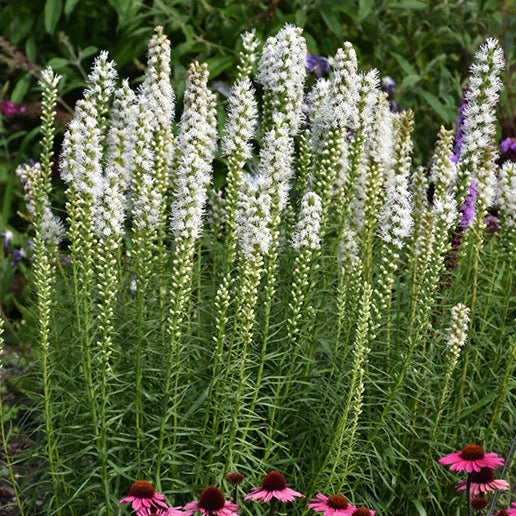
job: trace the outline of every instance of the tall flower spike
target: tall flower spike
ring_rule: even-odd
[[[471,179],[476,179],[479,167],[482,163],[484,152],[490,147],[495,147],[494,142],[496,115],[495,109],[502,84],[499,76],[504,66],[504,59],[502,50],[496,39],[487,39],[475,56],[474,61],[470,69],[471,75],[464,98],[463,123],[462,127],[463,137],[461,148],[461,154],[458,164],[458,176],[457,193],[460,204],[466,195],[467,189]]]
[[[292,247],[296,249],[304,248],[308,248],[312,250],[317,250],[320,246],[320,227],[322,212],[321,202],[319,196],[314,192],[307,191],[302,198],[299,220],[292,238]]]
[[[139,118],[136,103],[136,96],[129,86],[128,80],[124,79],[120,87],[115,92],[107,140],[108,147],[107,152],[107,165],[113,169],[118,177],[119,185],[122,192],[126,193],[131,184],[135,157],[134,154],[138,139],[135,134],[136,126],[136,122]]]
[[[290,180],[293,175],[293,143],[288,131],[288,127],[283,123],[284,118],[281,114],[276,114],[273,119],[274,124],[271,130],[265,135],[262,147],[260,153],[259,172],[266,180],[274,201],[276,195],[280,212],[285,207],[288,201],[288,194],[290,187]]]
[[[507,160],[501,167],[499,178],[499,207],[501,219],[501,225],[504,242],[508,245],[510,249],[514,250],[516,246],[516,164]]]
[[[240,198],[237,216],[237,235],[241,250],[246,256],[250,256],[256,252],[260,254],[265,254],[271,245],[270,214],[270,207],[271,201],[267,186],[267,181],[261,176],[255,176],[247,175],[242,181]]]
[[[434,184],[434,199],[441,199],[453,189],[456,172],[456,168],[451,156],[451,152],[453,140],[453,131],[448,131],[442,125],[439,132],[435,151],[430,172],[430,177]]]
[[[171,56],[171,47],[170,42],[163,32],[163,27],[157,26],[154,30],[154,34],[149,43],[146,77],[142,87],[142,95],[146,98],[148,107],[152,113],[152,119],[154,127],[152,146],[155,154],[154,159],[153,174],[156,179],[157,185],[162,195],[165,195],[169,184],[169,176],[173,155],[174,137],[172,131],[172,126],[174,119],[174,111],[175,97],[170,78],[171,74],[170,62]]]
[[[256,79],[264,86],[266,102],[266,108],[269,112],[268,118],[275,112],[280,112],[284,114],[290,135],[296,134],[300,126],[302,115],[303,92],[306,73],[305,63],[306,57],[306,42],[302,35],[302,29],[287,24],[275,37],[269,37],[264,46],[259,64],[259,72]]]
[[[193,242],[197,239],[201,231],[203,210],[206,199],[206,188],[211,179],[212,161],[215,148],[216,134],[215,102],[214,95],[207,87],[208,69],[205,64],[201,65],[195,62],[190,67],[187,80],[183,114],[181,120],[178,141],[178,156],[175,177],[175,190],[172,204],[171,227],[176,239],[187,239]]]
[[[239,62],[237,66],[237,81],[250,76],[257,56],[256,52],[259,42],[256,36],[254,28],[253,30],[246,32],[241,35],[242,43],[242,49],[239,53]]]
[[[467,337],[467,331],[469,323],[469,310],[465,305],[459,304],[452,308],[451,313],[451,318],[447,343],[448,351],[448,360],[451,366],[454,367],[458,360],[462,347],[463,347]]]

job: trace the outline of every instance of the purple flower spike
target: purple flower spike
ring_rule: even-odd
[[[314,72],[319,79],[324,75],[328,74],[330,71],[330,65],[329,61],[326,57],[322,57],[316,56],[309,54],[307,54],[306,64],[306,68],[310,71]]]
[[[475,183],[471,182],[463,205],[459,210],[462,214],[459,221],[460,227],[462,231],[466,231],[473,221],[475,216],[475,206],[476,196],[477,192]]]

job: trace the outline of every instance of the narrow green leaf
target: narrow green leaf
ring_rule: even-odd
[[[20,104],[23,100],[28,90],[30,83],[31,79],[30,75],[25,75],[20,78],[13,89],[11,94],[10,99],[14,104]]]
[[[448,111],[438,98],[431,93],[427,91],[423,90],[419,90],[420,94],[432,108],[436,114],[438,114],[444,122],[448,122],[450,119],[450,115]]]
[[[66,0],[66,2],[64,8],[64,12],[66,16],[70,15],[73,11],[75,7],[79,0]]]
[[[390,53],[396,60],[405,73],[409,75],[417,75],[417,73],[415,69],[404,57],[399,54],[395,52],[391,51]]]
[[[361,21],[365,19],[370,13],[374,5],[374,0],[359,0],[359,12],[358,16]]]
[[[416,74],[412,75],[406,75],[400,85],[400,89],[402,90],[409,87],[414,85],[415,84],[421,80],[420,76]]]
[[[419,0],[402,0],[398,5],[397,7],[404,9],[413,10],[426,10],[428,7],[427,3],[424,2]]]
[[[330,30],[341,40],[343,39],[343,36],[339,22],[334,13],[330,10],[321,10],[320,13],[325,23]]]
[[[58,21],[61,15],[62,7],[62,0],[46,0],[44,11],[44,22],[45,28],[47,33],[53,34]]]

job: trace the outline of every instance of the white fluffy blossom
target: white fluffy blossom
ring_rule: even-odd
[[[157,231],[161,220],[160,216],[163,202],[163,198],[160,191],[156,188],[156,180],[149,173],[144,172],[138,184],[133,197],[133,208],[132,212],[133,218],[133,224],[137,231],[143,234],[151,234]]]
[[[293,144],[292,139],[289,135],[288,127],[282,123],[282,116],[276,113],[274,126],[265,136],[260,153],[259,172],[264,177],[271,192],[275,189],[277,190],[280,211],[285,207],[288,201],[288,194],[290,187],[290,181],[293,175]]]
[[[251,157],[252,147],[250,141],[253,137],[256,129],[258,111],[252,84],[248,77],[244,77],[233,85],[229,99],[228,114],[228,118],[225,132],[222,142],[222,150],[224,155],[228,156],[232,155],[240,161],[240,168]]]
[[[163,32],[163,27],[157,26],[154,30],[154,34],[149,42],[147,61],[146,77],[142,86],[142,92],[147,97],[149,106],[156,120],[157,124],[160,129],[171,129],[172,124],[174,117],[174,109],[175,97],[170,80],[171,72],[170,64],[171,52],[171,47],[170,42]]]
[[[382,169],[386,172],[392,169],[394,162],[393,154],[394,152],[394,127],[393,114],[390,109],[387,94],[379,90],[376,90],[376,102],[374,110],[374,125],[372,129],[371,136],[367,142],[366,151],[372,161],[381,165]]]
[[[327,125],[334,127],[339,127],[343,130],[347,128],[355,128],[357,123],[357,114],[358,91],[357,87],[359,79],[357,68],[358,66],[356,52],[350,42],[345,42],[343,48],[339,49],[333,59],[331,86],[330,93],[325,109],[324,117]]]
[[[40,203],[39,207],[42,218],[40,222],[41,237],[43,241],[58,245],[60,241],[64,238],[65,233],[62,221],[52,212],[47,194],[43,190],[43,171],[40,163],[27,163],[19,166],[16,171],[24,190],[24,196],[29,213],[33,215],[37,215],[36,205]]]
[[[240,248],[243,254],[247,256],[251,256],[257,253],[262,255],[267,252],[271,244],[272,239],[270,227],[270,217],[271,199],[268,190],[267,180],[262,176],[256,176],[246,175],[242,180],[237,215],[237,221],[236,232]]]
[[[452,154],[453,132],[441,127],[439,133],[430,171],[430,178],[433,182],[435,186],[435,198],[441,198],[453,190],[453,186],[455,181],[456,171],[455,163],[451,160]]]
[[[47,207],[43,213],[43,217],[41,221],[41,237],[43,241],[50,243],[54,245],[58,245],[63,239],[65,235],[64,225],[61,219],[52,212],[50,208]]]
[[[492,142],[495,134],[496,112],[495,108],[502,85],[500,78],[500,73],[504,66],[504,60],[503,53],[496,39],[487,39],[485,43],[476,54],[474,61],[470,69],[472,75],[470,78],[465,96],[465,105],[463,113],[464,118],[463,127],[463,140],[461,146],[461,156],[459,164],[468,168],[475,168],[479,158],[478,150],[487,148]]]
[[[237,66],[238,74],[239,79],[250,75],[252,71],[253,65],[256,59],[256,53],[259,43],[258,39],[256,37],[255,30],[253,29],[242,34],[241,36],[243,49],[239,53],[239,62]]]
[[[292,247],[296,249],[307,248],[314,250],[320,248],[320,228],[322,213],[322,207],[320,198],[315,192],[307,191],[303,196],[299,215],[299,219],[292,237]]]
[[[445,228],[450,229],[456,224],[458,216],[457,204],[455,199],[452,194],[448,193],[443,197],[434,199],[434,203],[432,209],[436,219],[436,222],[441,222]]]
[[[199,236],[202,224],[202,218],[206,196],[206,188],[211,179],[213,154],[215,150],[216,134],[215,102],[214,95],[207,87],[208,73],[207,66],[193,62],[189,70],[185,94],[183,114],[181,120],[178,141],[178,154],[177,167],[175,173],[175,187],[171,217],[171,229],[177,239],[186,239],[193,243]]]
[[[411,234],[413,222],[412,216],[411,197],[408,188],[407,179],[405,175],[395,176],[387,187],[385,203],[379,217],[379,235],[382,240],[395,246],[399,249],[403,247],[405,239]]]
[[[347,229],[342,232],[341,239],[339,245],[339,253],[338,257],[339,261],[347,270],[351,270],[355,264],[359,259],[359,244],[356,232],[352,230]]]
[[[452,364],[456,363],[460,355],[460,352],[466,341],[469,322],[469,309],[464,305],[459,303],[451,309],[451,318],[447,343],[448,351],[449,355],[448,359]]]
[[[301,122],[304,84],[306,75],[306,43],[302,35],[302,29],[291,25],[287,25],[274,37],[269,37],[264,45],[259,65],[259,72],[256,79],[263,85],[266,92],[271,95],[272,106],[273,110],[284,114],[288,125],[290,134],[296,134]]]
[[[514,162],[506,161],[502,166],[500,170],[499,181],[499,208],[503,226],[511,232],[516,232],[516,165]]]
[[[125,192],[130,187],[134,165],[134,155],[137,138],[135,133],[136,129],[136,123],[138,119],[138,108],[136,104],[136,96],[129,86],[128,80],[125,79],[115,93],[107,140],[108,147],[107,152],[107,165],[116,170],[120,183],[121,190]]]

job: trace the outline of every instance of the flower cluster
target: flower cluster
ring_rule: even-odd
[[[11,101],[0,101],[0,113],[6,116],[6,117],[10,117],[15,116],[19,114],[25,113],[27,107],[23,105],[17,106]]]
[[[119,501],[122,505],[130,503],[137,516],[151,516],[155,515],[164,516],[193,516],[196,512],[200,512],[202,516],[238,516],[239,507],[235,500],[231,501],[226,499],[222,491],[215,486],[210,486],[204,489],[198,499],[188,503],[183,507],[169,507],[163,494],[157,493],[151,483],[144,480],[140,480],[133,483],[128,496]],[[273,514],[274,504],[276,500],[282,503],[293,502],[297,498],[304,498],[304,495],[288,487],[285,477],[278,471],[274,470],[266,474],[263,478],[260,486],[252,488],[250,493],[243,497],[244,502],[250,500],[260,503],[271,503],[271,510],[268,514]],[[319,492],[315,497],[309,501],[308,507],[315,512],[322,512],[324,516],[375,516],[375,511],[362,506],[358,508],[350,503],[346,497],[340,494],[327,496]],[[246,478],[241,473],[233,472],[226,475],[228,482],[236,487]]]

